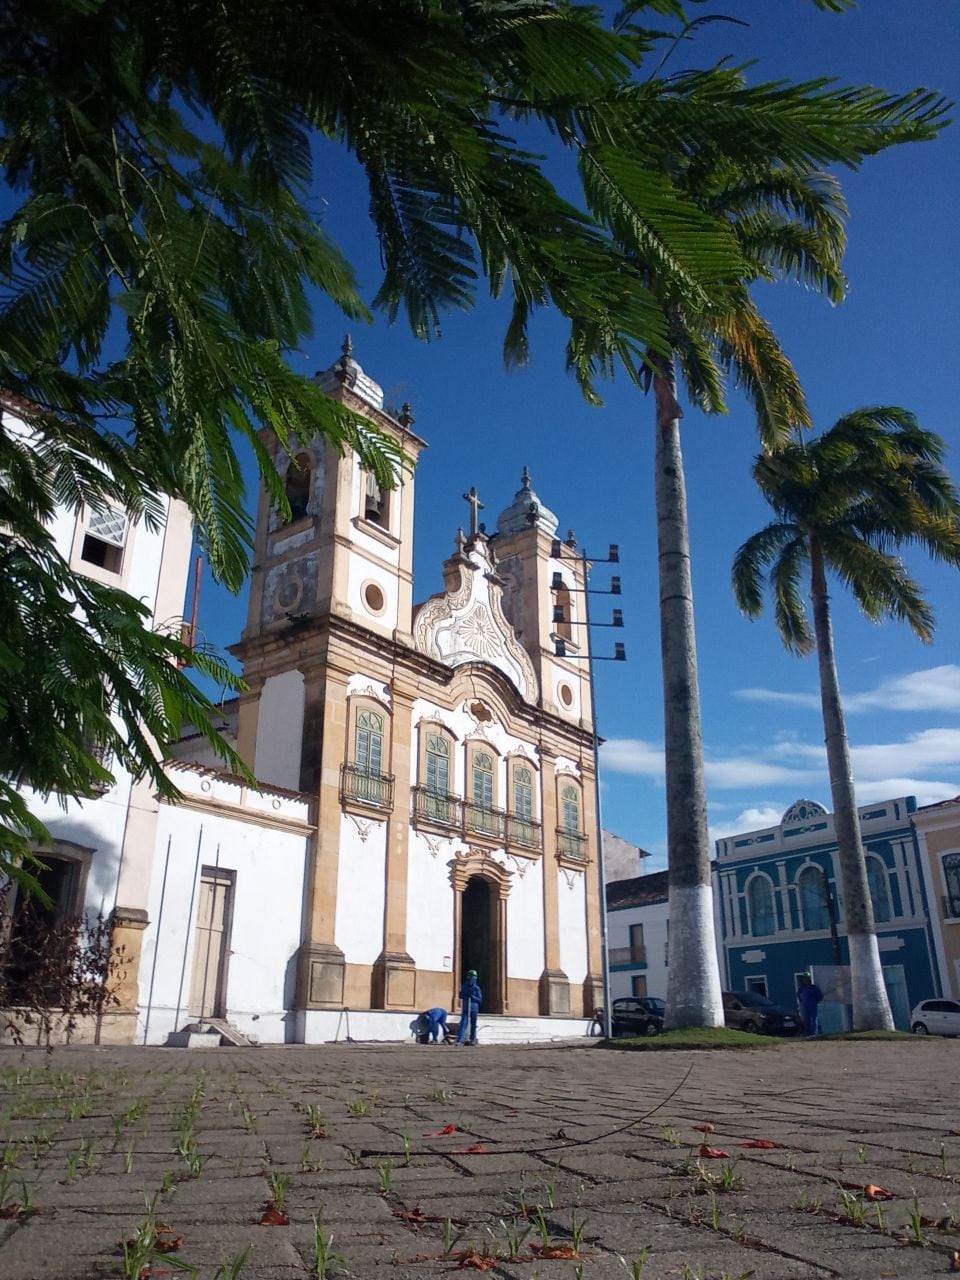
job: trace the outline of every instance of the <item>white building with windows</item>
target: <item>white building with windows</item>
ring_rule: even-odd
[[[292,517],[283,522],[261,492],[247,626],[234,647],[249,690],[224,710],[224,729],[257,779],[256,788],[217,770],[194,738],[182,740],[169,767],[184,799],[171,806],[121,774],[103,796],[41,812],[55,840],[41,852],[50,867],[58,912],[93,911],[111,915],[125,966],[104,1038],[157,1044],[190,1022],[219,1017],[264,1042],[318,1042],[339,1035],[347,1010],[354,1039],[407,1038],[413,1015],[434,1005],[452,1008],[466,969],[477,969],[484,992],[481,1025],[488,1040],[584,1034],[602,998],[592,719],[584,628],[578,628],[584,566],[572,543],[557,540],[557,518],[536,498],[528,473],[489,534],[478,522],[479,499],[471,489],[467,523],[443,568],[443,589],[419,605],[413,603],[412,550],[416,459],[424,447],[407,408],[394,416],[345,343],[344,355],[319,378],[324,389],[394,439],[415,464],[382,492],[350,451],[344,455],[318,438],[290,457],[272,437],[265,440],[286,486]],[[157,625],[182,613],[190,553],[190,520],[180,504],[168,503],[166,529],[151,535],[123,517],[64,516],[57,540],[73,567],[149,599]]]

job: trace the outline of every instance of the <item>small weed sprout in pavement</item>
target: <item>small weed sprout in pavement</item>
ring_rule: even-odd
[[[318,1104],[309,1104],[306,1110],[308,1130],[311,1137],[320,1139],[326,1137],[325,1127],[326,1121],[325,1114]]]
[[[315,1251],[313,1273],[315,1280],[329,1280],[336,1270],[347,1271],[347,1266],[344,1258],[333,1251],[333,1233],[325,1236],[322,1220],[319,1215],[314,1215],[312,1219],[314,1230],[314,1243]]]
[[[347,1102],[346,1107],[349,1114],[355,1117],[362,1117],[367,1116],[370,1112],[370,1104],[362,1098],[356,1098]]]
[[[392,1161],[387,1157],[376,1162],[375,1167],[378,1175],[379,1183],[379,1190],[380,1194],[385,1195],[389,1194],[392,1186]]]
[[[908,1222],[912,1243],[923,1248],[927,1242],[922,1232],[923,1222],[923,1217],[918,1198],[914,1194],[912,1206],[908,1215]]]
[[[500,1220],[501,1227],[504,1229],[508,1260],[514,1260],[519,1257],[526,1241],[532,1230],[532,1226],[528,1223],[522,1223],[520,1218],[511,1218],[509,1222],[503,1219]],[[445,1253],[450,1252],[446,1248]],[[445,1222],[449,1222],[448,1218]]]
[[[270,1190],[270,1203],[277,1210],[282,1212],[285,1207],[285,1200],[290,1181],[289,1175],[279,1171],[272,1171],[266,1176]]]
[[[622,1255],[618,1255],[619,1260],[630,1280],[641,1280],[642,1274],[645,1264],[650,1252],[649,1248],[647,1247],[642,1249],[637,1257],[629,1260]]]
[[[451,1218],[445,1216],[442,1226],[442,1234],[443,1252],[444,1256],[448,1256],[456,1247],[463,1238],[463,1232],[455,1232],[453,1223]]]
[[[840,1211],[849,1221],[854,1226],[861,1227],[865,1226],[865,1209],[864,1202],[860,1195],[853,1192],[840,1189]]]
[[[250,1251],[248,1246],[243,1252],[237,1255],[234,1259],[221,1262],[213,1276],[213,1280],[237,1280],[247,1260]]]

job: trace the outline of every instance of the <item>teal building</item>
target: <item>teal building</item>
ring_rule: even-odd
[[[833,816],[819,803],[801,799],[788,808],[778,826],[719,839],[714,873],[724,987],[728,990],[753,990],[793,1009],[798,975],[809,970],[825,994],[820,1016],[823,1032],[843,1030],[849,1023],[849,960]],[[919,1000],[942,994],[916,835],[911,819],[917,803],[912,796],[860,807],[859,816],[885,982],[897,1028],[909,1029],[909,1011]]]

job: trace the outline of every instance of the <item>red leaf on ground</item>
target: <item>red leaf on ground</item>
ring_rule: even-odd
[[[475,1251],[471,1251],[463,1256],[459,1264],[459,1269],[474,1269],[480,1271],[487,1271],[493,1269],[496,1265],[496,1259],[486,1255],[481,1255]]]
[[[452,1124],[449,1124],[444,1127],[436,1131],[432,1131],[423,1135],[424,1137],[441,1136],[446,1136],[457,1132],[456,1126]]]
[[[719,1159],[729,1159],[728,1153],[718,1148],[711,1147],[705,1144],[701,1144],[699,1152],[700,1157],[704,1158]]]
[[[418,1206],[410,1210],[406,1210],[398,1209],[393,1211],[393,1216],[398,1218],[411,1225],[418,1226],[433,1220],[430,1216],[426,1215],[421,1208]]]
[[[692,1126],[694,1130],[706,1133],[710,1133],[715,1132],[715,1125],[709,1121],[702,1124]]]
[[[452,1154],[462,1154],[485,1153],[487,1149],[482,1143],[477,1143],[470,1146],[460,1149],[455,1150]]]
[[[780,1145],[770,1140],[762,1139],[746,1141],[736,1144],[742,1148],[765,1149],[772,1149],[776,1148]]]
[[[289,1218],[285,1211],[270,1206],[264,1212],[260,1220],[260,1225],[289,1225]]]
[[[533,1244],[530,1247],[531,1252],[543,1259],[575,1259],[580,1256],[572,1246],[558,1245],[550,1245],[544,1246]]]
[[[158,1230],[155,1232],[154,1245],[155,1250],[159,1253],[171,1253],[179,1250],[184,1242],[184,1235],[179,1235],[175,1236],[168,1230]]]
[[[864,1194],[866,1199],[871,1200],[892,1200],[894,1197],[893,1193],[883,1187],[873,1184],[869,1184],[864,1187]]]

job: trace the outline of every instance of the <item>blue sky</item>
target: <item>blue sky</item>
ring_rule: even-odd
[[[652,405],[622,378],[604,387],[605,407],[590,409],[563,368],[564,327],[547,315],[536,321],[529,369],[507,374],[501,359],[504,307],[484,300],[470,313],[447,317],[438,340],[418,344],[399,323],[353,327],[355,356],[386,391],[388,404],[409,399],[428,447],[417,477],[415,599],[441,588],[440,567],[467,512],[460,494],[476,484],[490,522],[510,502],[526,463],[540,498],[589,551],[620,543],[625,632],[597,631],[594,649],[607,654],[616,636],[627,643],[627,663],[598,663],[598,724],[607,741],[602,754],[604,826],[654,853],[647,870],[665,864],[665,829],[652,463]],[[950,470],[960,473],[956,385],[960,307],[956,256],[960,179],[960,124],[933,143],[904,147],[868,161],[860,173],[841,173],[849,206],[848,300],[837,309],[795,286],[765,287],[758,299],[800,372],[818,429],[864,404],[903,404],[948,441]],[[830,805],[820,725],[815,658],[796,659],[782,649],[769,616],[751,623],[738,616],[729,585],[731,559],[740,543],[769,519],[748,472],[757,443],[749,409],[734,397],[729,417],[709,419],[688,410],[684,424],[709,812],[714,837],[772,823],[801,794]],[[910,793],[924,804],[960,792],[960,585],[956,574],[918,559],[913,565],[937,612],[937,640],[925,647],[903,626],[868,624],[838,590],[833,596],[837,653],[860,802]],[[899,92],[924,84],[960,100],[960,6],[940,0],[864,0],[860,9],[840,16],[822,14],[804,0],[730,0],[716,10],[747,20],[749,27],[711,26],[679,54],[690,65],[705,65],[728,52],[737,63],[757,59],[752,79],[831,77]],[[361,175],[348,156],[324,150],[316,179],[327,228],[353,261],[368,299],[378,285],[378,258]],[[204,582],[199,620],[207,639],[221,647],[239,636],[247,605]],[[320,299],[314,339],[294,360],[308,373],[334,362],[346,325],[335,309]],[[597,568],[593,585],[606,587],[607,572]]]

